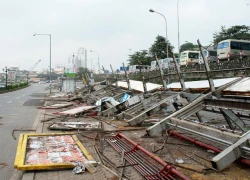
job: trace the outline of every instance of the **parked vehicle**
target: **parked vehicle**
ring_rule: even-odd
[[[204,55],[207,59],[209,64],[210,63],[215,63],[213,62],[217,63],[218,61],[217,55],[217,51],[215,50],[208,50],[204,49],[203,52]],[[199,59],[199,63],[202,64],[205,62],[203,60],[201,55],[200,53]]]
[[[180,65],[183,66],[193,64],[197,64],[199,63],[199,59],[200,53],[199,51],[185,51],[181,53],[180,60]]]
[[[244,58],[248,56],[246,55],[250,55],[250,41],[244,40],[229,39],[222,41],[218,43],[217,48],[217,56],[219,60],[236,59],[240,58]]]

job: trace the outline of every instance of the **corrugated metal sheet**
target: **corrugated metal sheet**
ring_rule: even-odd
[[[97,107],[95,106],[83,106],[79,107],[68,110],[60,112],[56,112],[52,114],[67,115],[74,115],[82,112],[88,110],[95,108]]]
[[[76,83],[74,79],[67,79],[63,80],[63,83],[62,90],[67,93],[70,92],[75,93],[76,87]]]
[[[140,81],[130,80],[130,85],[132,89],[137,91],[144,92],[143,85],[142,81]],[[159,89],[163,86],[162,85],[151,83],[146,83],[147,89],[147,91],[151,91],[154,90]],[[124,88],[128,88],[127,83],[127,82],[118,81],[118,86]],[[114,86],[116,85],[114,84],[113,84]]]
[[[209,88],[209,85],[208,80],[201,80],[199,81],[193,81],[185,82],[186,88],[198,89],[201,88]],[[238,78],[225,78],[223,79],[215,79],[214,82],[215,87],[218,87],[228,83]],[[181,86],[179,82],[175,82],[177,83],[172,83],[166,86],[168,87],[166,88],[177,89],[181,88]]]

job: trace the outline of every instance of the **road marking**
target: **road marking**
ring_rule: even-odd
[[[13,101],[10,101],[6,103],[11,103]]]
[[[17,99],[21,98],[19,97],[15,98]]]

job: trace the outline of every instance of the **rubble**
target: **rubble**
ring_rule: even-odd
[[[76,89],[81,96],[56,95],[46,99],[54,104],[38,108],[45,111],[44,115],[50,117],[42,120],[44,131],[56,130],[71,131],[78,137],[93,159],[88,160],[98,167],[88,167],[87,161],[78,161],[76,154],[71,157],[75,160],[58,168],[76,168],[74,172],[83,172],[84,167],[94,175],[104,169],[108,172],[108,176],[112,175],[112,178],[125,179],[195,179],[195,177],[206,177],[217,179],[222,175],[221,170],[225,174],[225,178],[231,179],[229,172],[235,169],[240,169],[245,173],[243,177],[250,178],[249,174],[233,161],[237,161],[242,165],[250,166],[249,128],[250,110],[248,89],[249,78],[240,77],[212,80],[207,60],[203,56],[205,64],[208,81],[190,82],[184,82],[183,75],[180,71],[179,66],[175,66],[180,82],[166,85],[166,75],[161,71],[159,77],[163,85],[148,83],[143,79],[139,81],[130,80],[126,70],[123,78],[113,74],[105,77],[106,85],[100,86],[100,83],[90,84],[81,89]],[[15,164],[16,168],[24,170],[57,168],[57,164],[49,167],[32,165],[29,167],[24,164],[20,164],[18,160]],[[21,155],[26,146],[23,140],[19,140],[17,157]],[[80,174],[83,178],[88,172]],[[86,74],[86,83],[90,81]],[[25,163],[30,163],[28,156]],[[64,107],[63,111],[58,109]],[[61,158],[57,156],[54,160]],[[24,133],[20,137],[24,138]]]

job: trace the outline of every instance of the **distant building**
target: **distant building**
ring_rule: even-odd
[[[59,66],[53,69],[54,73],[59,74],[64,74],[65,69],[64,71],[64,69],[66,68],[62,67]]]
[[[76,68],[78,69],[80,67],[87,68],[87,49],[86,49],[82,47],[80,48],[79,48],[77,53],[76,60],[75,65],[76,63]]]
[[[17,67],[12,67],[8,68],[8,80],[12,81],[16,81],[17,80],[16,77],[17,79],[17,74],[19,70],[19,68]]]

